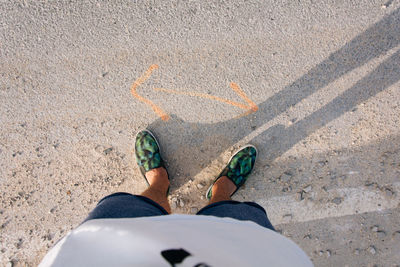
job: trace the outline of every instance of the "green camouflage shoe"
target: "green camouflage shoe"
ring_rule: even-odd
[[[145,173],[153,169],[160,167],[165,167],[164,162],[161,156],[159,144],[154,136],[151,132],[147,130],[143,130],[137,134],[135,144],[135,152],[136,160],[141,172],[143,175],[147,183],[148,183],[146,178]]]
[[[245,183],[254,166],[256,158],[257,152],[256,148],[251,145],[247,145],[234,154],[225,168],[215,180],[212,185],[208,189],[206,195],[206,199],[211,199],[212,193],[212,188],[215,183],[220,177],[225,176],[231,180],[235,184],[237,188],[232,194],[231,196]]]

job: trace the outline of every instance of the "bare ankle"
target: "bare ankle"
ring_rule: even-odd
[[[228,177],[224,176],[220,178],[219,178],[217,182],[213,185],[213,196],[214,194],[214,190],[216,194],[221,193],[225,193],[230,196],[236,190],[236,186]]]
[[[230,200],[231,200],[231,196],[236,189],[236,187],[232,181],[228,178],[226,176],[222,176],[224,177],[219,178],[217,182],[213,185],[212,192],[212,196],[210,200],[210,204],[213,203],[221,201]]]
[[[151,188],[157,191],[165,192],[168,190],[170,183],[168,177],[168,175],[165,168],[161,167],[148,171],[145,175],[147,180]]]

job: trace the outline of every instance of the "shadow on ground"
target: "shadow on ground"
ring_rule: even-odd
[[[173,177],[179,170],[185,169],[186,174],[173,182],[172,189],[176,189],[180,185],[186,182],[187,177],[193,177],[222,153],[248,135],[256,129],[319,90],[349,72],[365,64],[372,59],[384,55],[390,50],[397,47],[400,42],[400,8],[393,12],[369,28],[301,77],[259,105],[259,110],[254,114],[244,117],[213,124],[187,123],[173,114],[169,121],[156,120],[148,126],[160,139]],[[357,105],[367,100],[400,80],[400,49],[393,54],[365,77],[361,78],[358,82],[324,106],[310,115],[288,127],[277,125],[270,128],[253,138],[251,142],[259,148],[259,160],[263,165],[272,161],[287,151],[297,143],[328,123],[351,110]],[[184,147],[189,143],[191,147]]]

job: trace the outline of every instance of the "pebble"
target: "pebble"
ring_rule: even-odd
[[[14,265],[12,261],[9,261],[6,265],[6,267],[13,267]]]
[[[319,161],[317,164],[321,167],[325,166],[328,161],[326,160],[324,161]]]
[[[376,226],[374,226],[370,229],[374,232],[378,232],[379,229],[378,226],[374,225]]]
[[[368,249],[368,252],[372,254],[372,255],[376,254],[376,250],[374,246],[370,246]]]
[[[299,201],[302,201],[304,198],[304,193],[302,190],[300,193],[299,191],[296,195],[296,199]]]
[[[372,189],[376,187],[376,183],[372,182],[368,182],[368,180],[365,184],[366,187],[370,189]]]
[[[308,234],[304,236],[303,239],[311,239],[312,237],[312,235],[310,234]]]
[[[337,205],[338,205],[342,202],[342,198],[341,197],[337,197],[333,199],[332,202]]]
[[[191,212],[192,214],[196,214],[198,210],[198,208],[193,207],[192,209],[191,207]]]
[[[355,255],[359,255],[360,254],[360,250],[359,249],[355,249],[354,252]]]
[[[377,235],[379,239],[384,239],[382,238],[386,237],[386,232],[384,231],[379,231],[378,230]]]
[[[396,231],[391,235],[395,238],[398,237],[396,238],[400,237],[400,231]]]
[[[49,210],[49,213],[54,213],[55,209],[56,211],[56,207],[57,206],[53,207]]]
[[[199,183],[198,185],[197,183],[197,188],[200,189],[204,188],[204,186],[203,185]]]
[[[179,203],[180,207],[184,207],[184,205],[185,205],[183,200],[180,200]]]
[[[282,190],[282,192],[291,192],[292,191],[292,187],[290,186],[286,187],[285,186]]]
[[[327,258],[329,258],[331,255],[331,251],[329,250],[327,250],[326,253],[325,253]]]
[[[103,151],[104,154],[107,155],[114,149],[111,147],[106,149]]]
[[[302,190],[306,193],[307,193],[311,191],[312,190],[312,186],[310,185],[306,187]]]
[[[176,206],[176,202],[172,201],[174,202],[171,202],[171,209],[176,209],[177,205]]]
[[[390,197],[394,195],[393,191],[391,189],[387,188],[385,190],[386,195]]]

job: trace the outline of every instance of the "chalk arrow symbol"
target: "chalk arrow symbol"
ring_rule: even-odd
[[[231,81],[230,86],[234,92],[246,102],[246,104],[233,101],[219,97],[210,94],[206,94],[195,92],[186,92],[163,88],[154,88],[154,90],[172,94],[183,95],[208,99],[217,101],[231,105],[246,110],[246,112],[239,117],[246,116],[257,111],[258,107],[244,92],[239,86],[239,85]],[[162,120],[166,121],[170,118],[168,114],[158,106],[152,102],[152,101],[141,96],[137,92],[137,88],[147,80],[151,75],[154,70],[158,68],[158,65],[152,64],[146,72],[133,83],[131,87],[131,91],[132,95],[140,101],[150,106],[157,115],[161,117]]]
[[[147,80],[151,75],[154,70],[159,68],[158,64],[153,64],[148,68],[146,72],[133,83],[131,87],[131,94],[140,101],[150,106],[157,115],[164,121],[165,121],[169,120],[170,116],[160,107],[148,99],[143,97],[137,93],[137,88]]]
[[[236,83],[232,82],[231,81],[230,86],[234,92],[240,96],[247,104],[245,104],[233,101],[219,97],[209,94],[205,94],[196,92],[186,92],[163,88],[154,88],[155,90],[164,92],[172,94],[184,95],[188,96],[197,97],[214,100],[217,101],[228,104],[248,111],[242,115],[247,115],[249,114],[257,111],[258,110],[258,106],[250,99]]]

